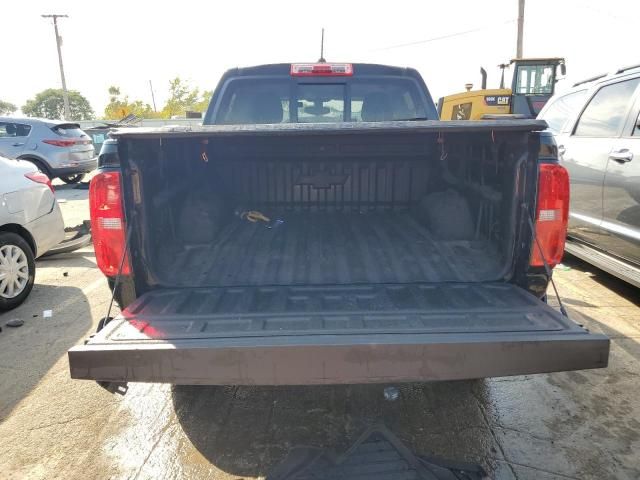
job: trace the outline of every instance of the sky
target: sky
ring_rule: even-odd
[[[99,118],[108,102],[108,86],[115,85],[131,98],[152,103],[148,80],[152,81],[159,110],[166,100],[169,80],[178,76],[201,89],[213,90],[223,72],[229,68],[276,62],[313,62],[319,57],[320,29],[325,27],[325,56],[327,61],[366,62],[415,67],[421,73],[435,98],[464,90],[464,83],[472,83],[479,89],[481,65],[488,71],[488,88],[498,88],[500,72],[497,65],[515,57],[517,24],[517,0],[344,1],[324,0],[320,2],[286,1],[173,1],[127,0],[92,1],[70,0],[29,0],[3,3],[0,20],[3,44],[0,74],[0,99],[19,106],[45,88],[60,88],[60,78],[52,20],[41,18],[40,14],[68,14],[69,18],[59,20],[67,85],[87,97]],[[640,13],[640,0],[527,0],[525,13],[524,57],[566,57],[567,77],[557,84],[560,91],[574,82],[627,65],[640,63],[637,23]]]

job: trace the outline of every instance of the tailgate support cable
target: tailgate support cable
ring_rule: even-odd
[[[125,241],[122,258],[120,262],[116,276],[114,280],[114,286],[112,292],[111,298],[109,303],[106,316],[104,318],[104,325],[110,321],[110,313],[113,305],[116,292],[120,282],[121,274],[127,254],[129,247],[131,232],[132,231],[131,224],[129,223],[126,234]]]
[[[535,227],[531,218],[527,211],[526,205],[522,204],[523,209],[532,233],[535,244],[541,256],[544,266],[546,272],[549,278],[553,288],[556,297],[558,301],[560,313],[567,318],[570,318],[565,308],[552,275],[552,270],[549,265],[546,259],[542,248],[539,242],[536,234]]]
[[[99,323],[97,331],[99,331],[107,325],[112,319],[110,313],[113,305],[116,292],[120,282],[121,274],[128,251],[132,229],[130,222],[127,227],[127,229],[122,258],[115,278],[111,298],[108,307],[106,315]],[[113,394],[118,394],[124,396],[128,390],[128,386],[127,382],[107,381],[96,381],[97,384]]]

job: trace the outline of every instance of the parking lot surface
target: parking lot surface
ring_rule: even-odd
[[[505,479],[640,479],[640,292],[577,259],[567,258],[554,275],[571,317],[594,331],[603,332],[612,339],[609,369],[473,381],[399,385],[399,400],[385,401],[382,385],[272,388],[256,387],[173,387],[165,385],[131,384],[126,397],[111,395],[94,383],[69,379],[66,351],[94,331],[98,320],[105,315],[110,297],[105,280],[96,267],[91,246],[78,251],[37,261],[36,285],[29,299],[18,309],[0,315],[0,461],[0,478],[30,479],[175,478],[212,479],[261,478],[296,445],[331,447],[342,453],[369,425],[384,424],[416,453],[481,463],[494,478]],[[57,193],[68,227],[88,218],[87,191],[60,186]],[[25,325],[14,330],[3,326],[11,318],[25,319]],[[43,310],[53,310],[52,318],[43,318]]]

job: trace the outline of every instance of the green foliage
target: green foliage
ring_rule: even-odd
[[[201,112],[206,112],[210,102],[213,94],[213,90],[209,90],[203,92],[200,100],[193,106],[192,111]]]
[[[119,120],[131,114],[133,114],[141,118],[153,118],[158,116],[153,110],[150,105],[140,100],[130,101],[128,96],[122,97],[119,87],[114,86],[110,86],[108,90],[110,97],[109,103],[105,108],[104,115],[104,119]]]
[[[9,102],[4,101],[0,100],[0,115],[8,115],[14,113],[17,109],[17,107]]]
[[[37,94],[33,99],[27,101],[22,108],[22,112],[26,115],[32,117],[41,117],[51,119],[60,119],[64,117],[64,108],[63,93],[62,89],[47,89]],[[88,120],[94,118],[94,113],[87,99],[78,92],[74,90],[68,91],[71,120]]]
[[[150,105],[140,100],[131,101],[128,96],[123,96],[119,87],[115,86],[110,86],[108,90],[110,100],[104,111],[105,119],[119,120],[131,114],[135,115],[142,118],[160,118],[169,119],[175,116],[184,116],[186,111],[192,111],[203,112],[207,109],[214,91],[203,91],[201,95],[198,88],[191,88],[188,82],[181,80],[178,76],[169,82],[169,97],[163,109],[159,112],[154,112]]]
[[[199,92],[197,88],[193,89],[190,88],[187,82],[182,81],[179,77],[177,77],[169,82],[169,98],[161,113],[162,118],[171,118],[174,116],[183,116],[187,110],[193,110],[199,99]]]

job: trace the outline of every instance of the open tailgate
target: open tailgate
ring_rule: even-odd
[[[166,382],[176,384],[260,384],[264,385],[362,383],[467,379],[607,367],[610,341],[604,335],[590,333],[518,287],[503,283],[486,284],[435,284],[291,287],[287,286],[166,289],[149,292],[138,299],[84,345],[74,347],[68,353],[72,378],[120,382]]]

